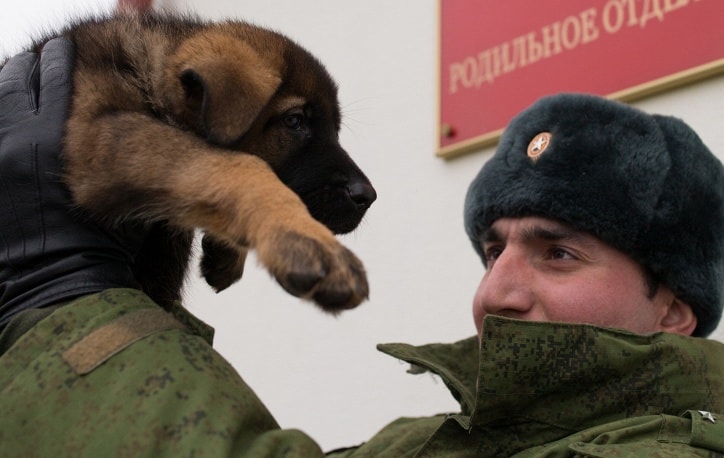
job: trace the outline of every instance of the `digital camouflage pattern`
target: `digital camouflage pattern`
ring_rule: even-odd
[[[0,455],[12,457],[219,457],[228,456],[261,457],[322,457],[322,451],[309,437],[296,430],[281,430],[265,407],[232,367],[211,346],[212,330],[179,309],[174,319],[140,292],[132,289],[111,289],[98,294],[86,296],[58,309],[29,330],[0,359],[0,413]]]
[[[435,344],[418,347],[401,344],[382,345],[379,349],[411,363],[413,372],[432,371],[440,376],[461,405],[461,413],[423,418],[400,418],[361,446],[329,453],[336,457],[573,457],[724,457],[724,418],[713,412],[724,412],[724,345],[714,341],[663,334],[643,336],[585,325],[527,322],[488,316],[480,348],[476,337],[453,344]],[[30,329],[0,357],[0,443],[3,456],[262,457],[322,457],[319,446],[299,430],[281,430],[267,409],[227,362],[211,346],[212,330],[180,308],[171,316],[137,290],[115,289],[82,298],[59,308]]]
[[[369,457],[575,457],[724,457],[724,417],[712,412],[724,412],[724,345],[715,341],[661,333],[644,336],[586,325],[518,321],[497,317],[487,317],[480,346],[476,337],[450,345],[436,344],[418,347],[401,344],[381,345],[381,350],[413,364],[412,372],[430,371],[439,374],[461,405],[461,413],[429,418],[396,420],[360,447],[337,452],[332,456]]]

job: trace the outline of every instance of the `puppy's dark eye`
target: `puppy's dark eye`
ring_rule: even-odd
[[[289,114],[284,116],[282,120],[284,126],[290,129],[297,130],[302,128],[304,118],[302,114],[295,113],[297,114]]]

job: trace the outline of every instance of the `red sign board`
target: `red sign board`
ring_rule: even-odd
[[[724,71],[724,0],[439,0],[440,40],[439,88],[440,102],[440,128],[438,156],[449,157],[495,143],[511,118],[541,96],[559,92],[586,92],[623,100],[629,100]]]

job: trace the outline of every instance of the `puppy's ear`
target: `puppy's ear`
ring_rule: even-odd
[[[194,36],[182,43],[170,58],[165,74],[168,103],[175,114],[202,134],[210,141],[217,144],[230,144],[242,137],[281,84],[281,64],[279,59],[262,56],[246,42],[218,31],[208,31]]]

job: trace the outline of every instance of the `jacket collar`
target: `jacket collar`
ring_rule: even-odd
[[[421,368],[439,374],[461,406],[463,427],[487,429],[535,423],[537,429],[550,427],[558,435],[566,431],[575,431],[634,416],[663,413],[677,415],[690,408],[718,412],[724,411],[724,345],[716,341],[661,333],[642,335],[588,325],[523,321],[491,316],[486,318],[482,338],[473,337],[453,344],[434,344],[417,347],[401,344],[380,345],[380,350],[412,363],[419,373]]]

